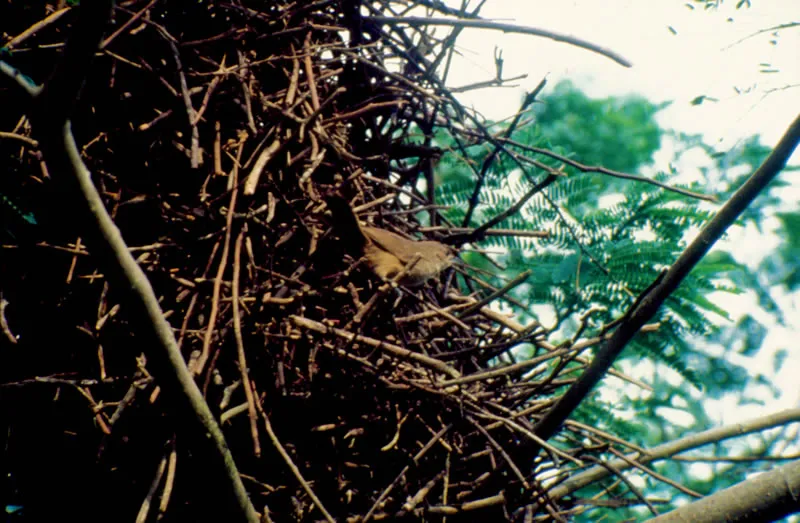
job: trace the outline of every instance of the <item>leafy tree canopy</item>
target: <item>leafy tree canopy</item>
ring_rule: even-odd
[[[497,224],[510,229],[549,231],[548,238],[489,236],[480,245],[494,254],[468,253],[469,263],[490,270],[499,262],[504,270],[491,282],[498,286],[528,269],[532,275],[511,293],[518,302],[531,305],[515,312],[536,318],[568,340],[579,335],[602,334],[684,249],[689,239],[713,214],[717,206],[648,184],[572,167],[554,157],[541,158],[544,168],[559,169],[565,174],[526,204],[521,213]],[[797,286],[796,258],[800,248],[800,234],[789,233],[778,257],[765,260],[756,271],[737,260],[736,252],[720,247],[708,255],[661,308],[655,332],[637,335],[616,368],[629,370],[653,387],[653,393],[621,392],[613,379],[576,413],[579,420],[623,436],[646,447],[708,428],[719,420],[708,408],[711,400],[734,396],[741,402],[749,401],[742,392],[752,385],[769,385],[768,381],[724,356],[735,339],[745,356],[759,352],[765,339],[765,328],[748,313],[739,318],[725,306],[724,296],[754,289],[761,307],[780,321],[781,312],[770,296],[774,285]],[[765,158],[769,150],[754,136],[726,154],[719,154],[700,138],[661,129],[654,118],[667,104],[656,105],[640,97],[591,99],[569,82],[562,82],[526,115],[529,123],[512,133],[507,153],[487,173],[478,222],[486,221],[518,201],[543,171],[512,156],[547,148],[587,167],[603,166],[611,170],[648,177],[669,185],[701,193],[709,190],[723,202]],[[455,222],[462,220],[476,171],[492,150],[492,144],[475,144],[467,148],[471,167],[457,154],[445,155],[440,164],[437,200],[451,206],[447,216]],[[680,172],[655,170],[653,156],[665,138],[675,142],[673,165],[689,150],[700,147],[714,162],[701,170],[702,180],[686,186],[674,183]],[[723,474],[697,475],[676,461],[655,468],[701,494],[711,492],[744,479],[747,468],[727,466]],[[781,201],[778,183],[745,214],[739,224],[760,227]],[[782,229],[800,230],[798,213],[778,213]],[[635,516],[636,511],[597,509],[612,522]],[[650,481],[648,494],[673,499],[674,489]],[[462,150],[442,137],[442,145],[453,152]],[[769,446],[757,445],[750,452],[766,454]],[[595,521],[600,515],[589,511],[586,521]],[[724,445],[717,451],[723,456],[733,449]],[[495,124],[496,131],[502,131],[507,124]],[[682,423],[672,422],[678,413]]]

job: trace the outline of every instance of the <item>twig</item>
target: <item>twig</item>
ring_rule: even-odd
[[[10,303],[4,298],[0,292],[0,328],[10,343],[14,344],[18,344],[16,337],[12,332],[9,327],[5,313],[7,307]]]
[[[605,56],[625,67],[632,67],[631,63],[620,55],[612,51],[574,36],[562,34],[538,28],[499,23],[483,20],[451,19],[417,17],[413,16],[407,17],[396,17],[372,16],[367,18],[372,21],[385,24],[406,24],[412,26],[443,25],[448,26],[497,30],[507,33],[514,33],[545,37],[560,42],[564,42]]]
[[[628,488],[640,502],[647,506],[653,515],[658,515],[658,512],[653,505],[649,502],[635,485],[617,469],[609,463],[600,461],[592,456],[588,456],[587,460],[597,463],[601,467],[607,469],[612,474],[619,478],[620,481],[625,484]]]
[[[478,412],[477,416],[497,421],[522,434],[553,455],[558,456],[571,462],[580,467],[584,466],[582,461],[549,444],[533,432],[524,427],[519,423],[510,419],[487,412]]]
[[[567,420],[564,425],[575,430],[581,430],[605,440],[624,446],[642,454],[648,453],[645,449],[615,436],[609,433],[583,423],[572,420]]]
[[[465,385],[467,384],[508,375],[539,365],[544,362],[554,358],[564,356],[573,351],[566,349],[560,349],[553,352],[549,352],[535,358],[531,358],[524,361],[508,365],[495,367],[491,369],[440,383],[439,386],[446,389],[456,385]]]
[[[247,365],[243,339],[241,329],[241,319],[239,307],[239,290],[241,266],[241,250],[244,237],[246,231],[243,227],[236,240],[234,252],[232,292],[232,307],[234,332],[237,348],[239,366],[247,402],[250,421],[251,435],[253,442],[253,452],[256,457],[260,457],[261,453],[261,449],[257,425],[257,416],[253,392],[249,377],[249,369]]]
[[[524,79],[528,77],[527,73],[509,78],[496,78],[489,80],[472,83],[466,85],[450,88],[451,93],[460,93],[492,87],[497,88],[507,88],[518,87],[520,84],[514,84],[508,85],[507,82],[511,82]]]
[[[627,463],[629,466],[637,469],[661,482],[665,483],[673,487],[679,491],[689,496],[696,498],[702,498],[703,496],[697,492],[685,487],[650,468],[634,459],[623,454],[614,448],[610,448],[609,451],[619,459]]]
[[[423,502],[429,493],[444,476],[445,471],[441,471],[432,478],[420,489],[404,503],[399,511],[394,516],[395,518],[400,519],[404,518],[408,513],[414,511],[419,504]]]
[[[154,5],[159,1],[157,0],[151,0],[146,6],[129,18],[115,31],[100,44],[100,49],[103,50],[123,32],[127,30],[132,24],[138,20]]]
[[[282,147],[282,142],[280,138],[281,134],[281,127],[279,123],[276,129],[275,134],[275,138],[269,146],[260,153],[252,169],[245,182],[243,193],[249,196],[254,194],[259,182],[260,177],[267,164]]]
[[[755,432],[761,431],[795,422],[800,422],[800,408],[794,408],[745,421],[711,429],[700,433],[690,435],[649,449],[646,454],[633,453],[626,455],[630,458],[635,459],[641,464],[646,464],[651,462],[668,458],[676,454],[714,443],[718,443],[727,439],[743,436]],[[552,499],[557,500],[608,476],[607,470],[595,466],[568,479],[562,483],[553,487],[549,492]],[[616,459],[611,462],[614,467],[620,470],[631,468],[624,460]]]
[[[505,295],[514,288],[526,281],[528,277],[532,274],[532,270],[528,269],[514,278],[501,288],[495,291],[478,301],[459,313],[458,317],[461,319],[465,318],[476,311],[482,308],[498,297]]]
[[[422,458],[450,429],[452,425],[446,425],[433,436],[414,456],[409,464],[405,465],[392,482],[383,490],[364,517],[361,523],[368,523],[375,514],[376,510],[381,506],[384,500],[388,497],[391,492],[402,480],[410,469],[412,465],[417,465]]]
[[[335,519],[332,516],[326,509],[309,484],[304,478],[301,472],[278,439],[273,429],[269,419],[264,410],[262,404],[263,400],[259,399],[255,404],[263,420],[267,434],[276,450],[284,461],[307,494],[329,523],[335,523]]]
[[[445,308],[438,307],[429,301],[420,298],[415,294],[405,289],[402,289],[404,293],[420,302],[427,310],[416,316],[427,317],[426,313],[430,313],[433,315],[440,316],[448,322],[457,326],[465,332],[471,332],[471,328],[457,317],[452,314]],[[409,320],[401,318],[395,318],[395,321],[399,324]]]
[[[143,523],[147,520],[155,493],[161,481],[167,466],[167,457],[163,455],[156,472],[153,478],[149,489],[141,505],[134,523]]]
[[[659,187],[665,190],[693,198],[714,203],[718,201],[717,197],[713,195],[707,195],[681,188],[668,185],[653,179],[638,175],[621,172],[598,166],[588,166],[547,149],[532,146],[521,143],[507,137],[499,137],[498,141],[535,153],[552,158],[577,169],[582,172],[594,172],[608,175],[613,177],[646,183]]]
[[[478,200],[486,178],[488,171],[495,159],[501,151],[502,147],[499,143],[495,142],[492,152],[484,159],[474,188],[469,200],[467,211],[462,221],[462,225],[466,226],[470,224],[472,216],[478,204]],[[547,82],[543,78],[534,90],[526,94],[520,107],[509,126],[503,132],[503,137],[508,137],[515,131],[521,120],[522,116],[544,87]],[[485,230],[490,227],[484,227]]]
[[[538,194],[558,179],[558,176],[549,173],[542,181],[536,184],[527,191],[522,197],[506,210],[496,215],[475,229],[470,233],[462,236],[454,235],[449,238],[449,241],[454,242],[470,243],[482,239],[483,233],[495,225],[512,215],[517,213],[532,197]]]
[[[4,46],[7,50],[11,50],[15,47],[40,30],[55,22],[72,9],[71,7],[65,7],[58,10],[49,15],[45,18],[34,24],[18,35],[7,42]]]
[[[167,475],[165,480],[158,511],[157,520],[160,520],[166,512],[173,490],[177,466],[177,454],[175,437],[170,443],[170,447],[167,471]]]
[[[760,29],[728,45],[722,48],[721,47],[721,51],[725,51],[739,44],[748,39],[763,33],[772,33],[778,31],[782,29],[786,29],[795,27],[800,26],[800,22],[789,22],[765,28]]]
[[[330,327],[316,321],[294,315],[288,316],[296,325],[321,333],[332,333],[340,337],[345,339],[349,342],[362,343],[369,346],[380,349],[399,358],[414,360],[432,369],[443,373],[455,379],[461,376],[459,372],[441,361],[383,341],[378,340],[361,335],[356,335],[346,330]]]
[[[494,449],[498,451],[509,466],[525,489],[530,490],[531,486],[511,457],[503,448],[489,433],[489,432],[470,416],[467,416],[467,420],[483,435]]]
[[[395,101],[375,102],[368,103],[348,113],[341,113],[324,120],[325,125],[335,122],[350,119],[381,108],[388,108],[395,107],[399,109],[406,105],[409,102],[406,100],[393,100]]]
[[[311,45],[310,45],[312,33],[309,31],[306,35],[304,42],[304,64],[307,83],[311,97],[313,110],[316,111],[320,108],[320,102],[315,79],[311,57]]]
[[[181,92],[186,110],[189,124],[191,129],[190,150],[190,164],[193,169],[197,169],[201,162],[199,142],[199,129],[197,125],[198,118],[197,113],[193,107],[179,51],[173,39],[166,38],[172,51],[177,68]]]
[[[219,309],[219,302],[223,275],[227,267],[232,231],[232,225],[238,191],[238,175],[242,152],[246,140],[242,139],[237,150],[236,158],[231,170],[229,187],[232,187],[226,220],[225,237],[221,257],[213,285],[211,307],[204,337],[202,350],[195,366],[192,370],[195,375],[200,375],[210,355],[211,340],[215,331],[216,321]]]
[[[456,515],[467,512],[505,504],[506,500],[505,495],[501,493],[481,499],[467,502],[456,506],[444,506],[440,505],[427,507],[424,512],[434,515]]]
[[[193,116],[191,119],[190,124],[196,126],[201,121],[213,94],[223,77],[216,74],[208,85],[199,109],[195,111]],[[219,72],[224,72],[225,70],[224,58],[220,66]]]
[[[0,139],[14,139],[22,142],[34,148],[38,148],[38,142],[26,136],[21,135],[16,133],[6,132],[0,132]]]
[[[256,135],[258,132],[252,110],[252,84],[254,80],[246,57],[242,50],[237,51],[240,69],[237,75],[245,101],[245,111],[247,118],[248,128],[253,135]],[[224,64],[224,56],[221,66],[221,68]]]
[[[482,232],[482,236],[510,236],[532,238],[548,238],[551,234],[547,231],[538,231],[507,229],[490,229]],[[474,235],[476,228],[436,226],[431,226],[427,227],[419,227],[417,230],[424,233],[433,232],[442,232],[451,233],[454,237],[469,236]],[[450,237],[446,237],[443,241],[450,242]]]

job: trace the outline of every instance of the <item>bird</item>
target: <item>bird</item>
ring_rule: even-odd
[[[439,242],[430,240],[411,240],[393,232],[380,228],[360,224],[352,208],[344,198],[337,196],[329,196],[325,201],[334,219],[334,226],[343,242],[345,241],[350,250],[363,257],[373,273],[383,280],[394,280],[399,274],[404,273],[396,283],[405,286],[415,287],[422,285],[439,274],[453,263],[454,253],[450,247]]]

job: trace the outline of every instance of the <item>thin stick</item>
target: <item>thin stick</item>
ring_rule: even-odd
[[[383,24],[406,24],[412,26],[443,25],[457,27],[475,28],[497,30],[507,33],[514,33],[545,37],[560,42],[564,42],[605,56],[625,67],[633,67],[629,61],[615,52],[574,36],[554,32],[538,28],[493,22],[485,20],[478,20],[413,17],[395,17],[372,16],[364,18]]]
[[[483,236],[510,236],[534,238],[546,238],[550,236],[549,231],[538,231],[507,229],[490,229],[482,232]],[[459,234],[470,235],[474,234],[475,228],[459,227],[432,226],[420,227],[417,230],[424,233],[429,232],[444,232],[452,234]]]
[[[100,50],[104,49],[123,32],[127,30],[130,26],[144,15],[158,0],[151,0],[147,5],[128,19],[115,31],[100,44]]]
[[[653,179],[642,176],[616,171],[603,167],[586,165],[554,152],[547,149],[527,145],[506,137],[499,137],[498,141],[555,159],[565,164],[573,167],[583,172],[595,172],[623,179],[641,182],[653,185],[672,192],[697,199],[716,203],[718,200],[716,196],[699,193],[685,189],[668,185]]]
[[[247,364],[241,328],[241,320],[239,306],[239,290],[240,276],[241,250],[245,232],[244,227],[240,232],[236,240],[234,252],[233,277],[232,288],[232,307],[234,330],[234,334],[236,342],[238,355],[238,361],[248,407],[250,421],[251,435],[253,442],[253,452],[256,457],[260,457],[261,453],[261,449],[257,424],[257,416],[253,394],[249,377],[249,370]]]
[[[417,465],[419,461],[433,446],[439,440],[450,430],[451,425],[447,425],[435,434],[412,459],[410,463],[406,465],[389,485],[382,492],[362,520],[363,523],[367,523],[372,517],[377,509],[388,496],[395,487],[405,476],[410,469],[412,465]]]
[[[10,343],[14,344],[18,343],[15,335],[11,331],[8,323],[6,317],[5,313],[6,307],[10,304],[7,300],[2,297],[2,293],[0,293],[0,328]]]
[[[312,33],[308,32],[306,35],[304,42],[304,65],[306,74],[306,78],[311,97],[313,110],[316,111],[320,108],[319,96],[317,91],[316,84],[311,57],[311,47],[310,45]]]
[[[261,399],[255,403],[259,413],[264,421],[266,431],[273,445],[300,484],[317,508],[321,511],[325,518],[330,523],[336,523],[336,521],[326,509],[309,484],[304,478],[301,472],[278,439],[273,429],[268,417],[263,409]]]
[[[528,269],[514,278],[501,288],[493,292],[484,298],[478,301],[459,313],[458,317],[462,319],[487,305],[496,298],[504,295],[514,288],[526,281],[528,277],[532,274],[532,270]]]
[[[182,96],[187,113],[189,124],[191,128],[190,151],[190,164],[193,169],[198,168],[201,162],[199,142],[199,129],[197,125],[197,112],[193,107],[179,51],[175,43],[172,39],[167,39],[173,54],[174,59],[176,64],[180,87]]]
[[[282,143],[280,139],[281,131],[280,125],[278,125],[275,134],[275,138],[269,146],[260,153],[244,185],[244,194],[249,196],[254,194],[262,173],[267,164],[282,147]]]
[[[562,357],[573,351],[568,349],[559,349],[556,351],[547,353],[535,358],[531,358],[524,361],[505,366],[492,368],[484,371],[440,383],[440,387],[447,388],[457,385],[463,385],[507,375],[515,373],[538,365],[548,360],[558,357]]]
[[[470,416],[467,416],[467,420],[483,435],[494,449],[498,451],[514,473],[519,481],[526,489],[530,490],[530,485],[522,473],[508,453],[503,448],[489,433],[485,428],[480,425],[475,419]]]
[[[54,12],[42,20],[34,24],[18,35],[7,42],[3,47],[9,51],[11,50],[43,28],[53,23],[59,19],[65,14],[73,8],[70,7],[66,7]]]
[[[640,463],[635,459],[625,455],[614,448],[610,448],[609,451],[630,466],[638,469],[654,478],[671,486],[683,493],[695,498],[702,498],[703,495],[684,486],[670,479],[647,466]]]
[[[177,458],[176,441],[174,436],[170,446],[170,451],[166,476],[159,506],[159,510],[157,519],[161,519],[164,514],[166,513],[173,490],[177,466]]]
[[[144,523],[147,519],[152,505],[152,501],[154,496],[163,476],[167,466],[167,456],[163,456],[160,462],[157,470],[153,478],[149,489],[141,505],[134,523]]]
[[[357,335],[343,329],[329,327],[319,322],[295,315],[288,316],[296,325],[321,333],[332,333],[351,342],[360,343],[382,350],[400,358],[414,360],[432,369],[443,373],[455,379],[461,376],[459,372],[441,361],[383,341],[378,340],[361,335]]]
[[[242,140],[239,144],[235,161],[231,171],[231,193],[226,220],[225,238],[220,261],[214,281],[212,293],[211,307],[207,324],[201,353],[193,370],[195,375],[200,375],[210,355],[211,340],[214,333],[219,309],[219,302],[223,276],[226,268],[229,254],[232,231],[232,224],[238,192],[238,174],[240,162],[245,140]]]

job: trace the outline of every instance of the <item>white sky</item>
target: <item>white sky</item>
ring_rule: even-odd
[[[615,51],[633,63],[632,69],[625,68],[602,56],[570,45],[536,37],[467,29],[459,40],[460,48],[471,67],[459,68],[449,80],[452,85],[493,78],[494,74],[492,51],[495,44],[503,50],[505,76],[529,75],[517,89],[499,89],[479,91],[463,98],[490,117],[496,118],[513,113],[518,107],[524,91],[532,89],[545,76],[551,88],[562,79],[570,79],[592,97],[638,93],[656,102],[672,100],[674,105],[661,115],[663,126],[707,134],[709,144],[723,139],[721,146],[728,147],[738,139],[759,132],[767,144],[774,144],[800,109],[800,27],[781,30],[777,45],[770,45],[771,33],[756,36],[731,47],[738,40],[762,29],[790,22],[800,23],[800,0],[753,0],[753,8],[736,10],[734,0],[728,0],[717,10],[689,9],[682,0],[585,0],[581,1],[489,0],[482,11],[484,17],[573,35]],[[702,94],[718,98],[720,102],[691,106],[689,101]],[[781,73],[758,73],[765,62]],[[774,92],[763,98],[767,90],[793,85],[798,87]],[[738,96],[733,87],[750,93]],[[677,36],[668,31],[670,26],[677,30]]]
[[[484,18],[570,34],[617,52],[634,64],[629,70],[607,58],[579,48],[542,38],[466,28],[457,44],[464,58],[455,64],[447,83],[453,87],[494,78],[493,46],[503,49],[504,77],[529,74],[516,88],[488,89],[460,95],[461,101],[495,120],[515,113],[525,92],[531,90],[546,76],[550,89],[563,79],[569,79],[592,98],[637,93],[655,102],[673,101],[672,105],[657,116],[661,126],[690,133],[704,133],[706,142],[725,152],[750,135],[761,134],[762,143],[773,146],[800,111],[800,26],[781,30],[777,38],[769,32],[736,42],[758,31],[789,22],[800,23],[800,0],[751,0],[752,8],[735,9],[736,0],[726,0],[718,10],[688,9],[689,0],[488,0],[481,13]],[[784,393],[778,401],[767,401],[766,412],[794,406],[800,402],[800,381],[795,370],[800,367],[800,293],[776,296],[789,314],[789,329],[770,325],[764,351],[753,361],[739,357],[737,363],[772,376]],[[775,234],[752,231],[731,232],[729,241],[736,242],[738,257],[752,263],[775,247],[780,240]],[[725,424],[765,413],[764,406],[744,409],[724,400],[708,404]],[[794,186],[784,192],[786,207],[796,210],[800,196],[800,173],[792,172],[780,175]],[[721,296],[730,312],[753,310],[753,296]],[[771,372],[775,349],[787,349],[797,360],[786,362],[780,375]],[[702,94],[719,100],[693,107],[689,102]],[[657,156],[658,168],[666,169],[670,154]],[[790,163],[800,164],[800,152],[796,151]],[[779,72],[764,73],[765,68]]]

